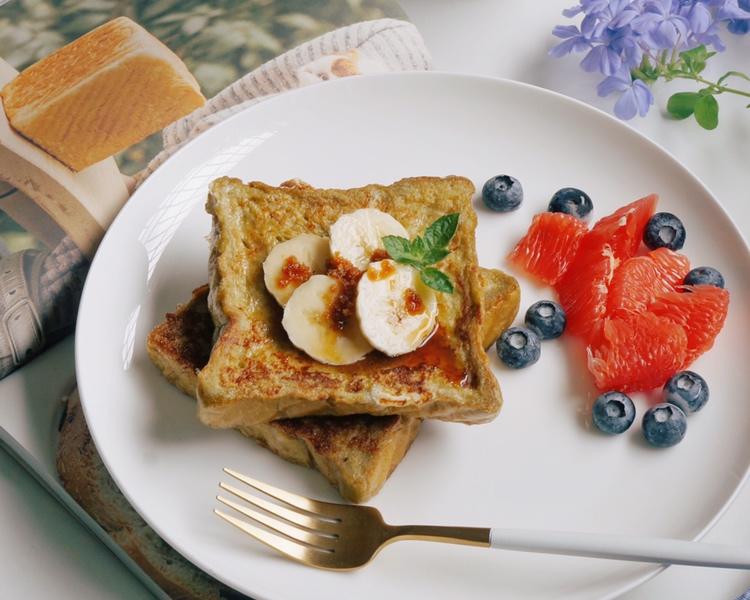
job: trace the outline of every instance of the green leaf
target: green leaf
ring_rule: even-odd
[[[413,255],[419,257],[423,257],[427,250],[427,246],[424,239],[420,236],[416,236],[411,242],[411,251]]]
[[[425,230],[424,239],[426,244],[429,249],[443,247],[447,246],[455,234],[457,228],[459,217],[459,213],[452,213],[441,217],[436,220]]]
[[[450,278],[443,272],[435,268],[429,267],[420,270],[420,276],[423,283],[435,290],[446,293],[453,293],[454,288]]]
[[[450,252],[449,248],[442,247],[437,248],[431,248],[427,250],[423,256],[423,265],[429,265],[434,264],[444,259]]]
[[[690,50],[681,52],[679,55],[683,61],[688,71],[694,74],[700,73],[706,67],[706,61],[716,53],[707,51],[705,45],[700,45]]]
[[[705,96],[701,96],[694,108],[695,119],[700,126],[708,130],[712,130],[716,128],[718,124],[719,105],[715,97],[710,95]]]
[[[418,267],[422,265],[421,256],[417,255],[413,252],[412,243],[410,240],[397,236],[384,236],[382,240],[385,248],[390,257],[397,262]]]
[[[692,92],[674,93],[669,99],[667,105],[668,112],[674,117],[678,119],[684,119],[690,116],[694,113],[696,103],[701,98],[700,94]]]

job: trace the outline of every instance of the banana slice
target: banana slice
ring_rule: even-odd
[[[390,215],[377,209],[360,209],[343,215],[330,227],[330,246],[332,255],[339,255],[351,263],[362,271],[366,269],[374,252],[379,249],[384,249],[382,242],[382,236],[393,235],[408,238],[408,234],[404,227],[394,218]]]
[[[327,260],[330,256],[329,239],[310,234],[301,234],[287,241],[277,244],[270,252],[263,264],[264,276],[264,281],[267,288],[281,306],[285,306],[295,290],[313,275],[325,272]]]
[[[356,309],[363,335],[377,349],[390,356],[396,356],[408,353],[420,347],[434,331],[436,325],[438,308],[436,295],[434,291],[422,283],[416,270],[408,266],[398,264],[389,259],[378,262],[371,263],[359,282],[356,305]]]
[[[292,343],[311,357],[320,362],[333,365],[344,365],[357,362],[373,349],[361,332],[354,310],[353,289],[347,290],[340,281],[326,275],[315,275],[296,289],[285,306],[282,324]]]

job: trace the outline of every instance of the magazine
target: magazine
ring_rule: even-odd
[[[12,0],[0,3],[0,88],[47,56],[118,17],[128,17],[169,48],[183,62],[206,98],[211,98],[250,71],[287,50],[344,25],[387,17],[403,18],[403,13],[395,0],[274,0],[228,0],[212,3],[190,0]],[[102,161],[78,174],[70,173],[52,157],[47,165],[51,184],[57,185],[61,179],[71,198],[54,192],[27,195],[12,181],[20,175],[11,143],[26,144],[23,134],[11,142],[0,136],[0,355],[0,379],[73,330],[77,307],[88,266],[100,238],[135,184],[129,176],[148,173],[144,169],[163,149],[163,132],[156,131],[118,151],[113,159]],[[16,135],[11,125],[0,123],[0,134]],[[82,194],[79,179],[89,177],[94,183],[84,182]]]

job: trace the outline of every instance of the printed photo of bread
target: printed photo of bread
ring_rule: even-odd
[[[80,171],[137,142],[204,104],[205,100],[195,79],[181,60],[168,48],[139,25],[125,17],[119,17],[97,28],[24,70],[0,91],[6,114],[13,128],[75,171]]]

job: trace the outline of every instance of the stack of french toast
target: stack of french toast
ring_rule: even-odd
[[[475,424],[491,421],[500,410],[502,399],[498,383],[490,369],[486,350],[517,315],[520,297],[517,280],[501,271],[478,268],[475,244],[476,215],[472,205],[474,185],[463,177],[420,177],[404,179],[391,185],[370,185],[355,189],[317,189],[295,179],[276,187],[224,177],[211,183],[206,207],[213,219],[208,285],[200,287],[148,335],[149,357],[171,383],[197,400],[198,418],[210,428],[234,428],[286,460],[318,469],[348,501],[363,502],[376,494],[410,448],[424,418]],[[396,222],[405,239],[416,239],[445,215],[457,216],[455,230],[436,265],[452,286],[439,292],[424,286],[406,258],[394,262],[375,232],[388,233],[388,223]],[[414,281],[406,291],[407,306],[399,306],[400,281]],[[284,255],[284,248],[295,248],[296,256]],[[336,305],[323,315],[318,306]]]

